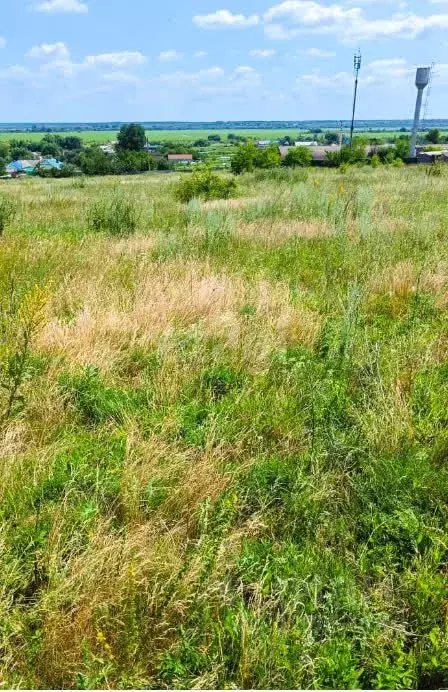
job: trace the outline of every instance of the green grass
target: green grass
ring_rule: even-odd
[[[0,193],[16,212],[5,221],[0,258],[0,554],[0,685],[6,688],[91,688],[432,689],[448,686],[446,583],[448,528],[447,342],[448,266],[446,175],[429,176],[425,167],[325,169],[262,171],[240,177],[237,199],[181,202],[175,197],[182,176],[153,175],[115,178],[0,181]],[[14,382],[13,407],[6,409]],[[26,333],[29,349],[20,346]]]

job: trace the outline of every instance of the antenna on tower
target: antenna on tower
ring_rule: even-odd
[[[351,125],[350,134],[350,147],[352,147],[353,139],[354,126],[356,106],[357,95],[358,81],[359,72],[361,68],[362,58],[360,50],[358,48],[358,52],[354,56],[354,70],[355,80],[354,93],[353,104]]]

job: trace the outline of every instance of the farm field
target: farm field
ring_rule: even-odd
[[[236,129],[232,130],[220,129],[213,130],[200,129],[196,130],[153,130],[147,131],[147,136],[150,141],[158,141],[182,143],[191,143],[199,139],[206,139],[211,135],[218,135],[225,141],[230,133],[245,137],[259,139],[279,139],[288,135],[292,137],[305,135],[306,131],[295,129]],[[116,139],[118,131],[104,130],[106,131],[62,132],[63,136],[76,136],[81,137],[85,144],[103,144]],[[8,141],[12,139],[23,139],[29,141],[40,141],[45,133],[35,133],[31,132],[17,133],[0,132],[0,141]],[[370,138],[387,139],[401,133],[393,131],[368,131],[358,130],[356,134],[361,134]],[[311,139],[313,137],[312,133],[308,133]]]
[[[241,176],[235,199],[180,203],[175,196],[179,175],[0,181],[0,219],[4,220],[0,257],[0,555],[0,685],[5,688],[229,688],[435,689],[448,686],[447,571],[448,513],[447,357],[448,255],[447,179],[441,169],[370,167],[359,168],[261,171]]]

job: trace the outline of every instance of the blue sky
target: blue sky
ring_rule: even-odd
[[[2,121],[198,120],[348,119],[350,115],[353,52],[360,46],[363,55],[358,114],[360,118],[410,118],[414,107],[414,66],[436,63],[428,117],[448,117],[448,0],[341,0],[335,3],[313,0],[72,0],[2,0],[0,12],[0,85],[4,107]]]

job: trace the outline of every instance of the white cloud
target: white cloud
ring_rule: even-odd
[[[335,57],[336,54],[333,52],[316,48],[313,47],[303,52],[307,55],[311,57],[320,58],[326,58]]]
[[[4,37],[0,36],[0,48],[1,48],[5,47],[6,43],[6,41]]]
[[[181,87],[188,85],[219,80],[224,76],[225,73],[222,67],[217,66],[206,69],[200,70],[196,72],[177,71],[173,73],[164,74],[160,75],[153,80],[158,83],[163,83]]]
[[[448,29],[448,14],[441,14],[426,16],[420,16],[413,13],[402,14],[396,13],[389,17],[377,19],[368,19],[360,7],[347,8],[339,4],[322,5],[312,0],[286,0],[272,7],[264,14],[265,33],[268,38],[278,40],[291,39],[305,33],[327,35],[335,35],[343,42],[351,42],[363,40],[375,40],[379,38],[394,38],[413,39],[425,31],[433,29]]]
[[[276,53],[276,51],[272,49],[254,49],[249,52],[250,57],[255,57],[266,58],[274,56]]]
[[[118,67],[123,67],[133,65],[141,65],[147,62],[147,58],[139,51],[124,51],[120,52],[117,52],[95,55],[85,57],[85,63],[90,66],[112,65]]]
[[[382,90],[389,88],[395,89],[402,87],[409,89],[409,94],[413,93],[415,66],[410,65],[404,58],[391,58],[373,61],[366,65],[365,69],[361,74],[359,85],[361,89],[365,87],[380,86]],[[327,90],[351,90],[353,86],[353,75],[347,72],[340,72],[336,74],[324,75],[319,69],[315,69],[311,73],[298,76],[296,82],[299,87],[307,86]],[[440,65],[439,80],[436,72],[433,78],[443,85],[448,79],[448,65]]]
[[[104,81],[108,82],[135,84],[136,84],[142,81],[138,76],[128,72],[124,71],[117,70],[109,73],[104,73],[101,77]]]
[[[202,50],[199,50],[194,53],[194,57],[199,59],[203,58],[207,56],[207,52],[206,52]]]
[[[171,62],[179,60],[183,58],[183,54],[175,50],[166,50],[168,51],[164,51],[160,52],[159,56],[159,60],[163,62]]]
[[[204,15],[197,15],[193,17],[193,22],[201,28],[206,29],[237,28],[243,28],[257,25],[260,23],[260,19],[258,15],[245,16],[244,14],[232,14],[228,9],[222,9],[210,14]]]
[[[34,7],[35,10],[39,12],[54,13],[60,12],[69,13],[88,13],[88,5],[80,0],[45,0],[42,2],[37,3]]]
[[[40,71],[41,75],[47,75],[52,74],[66,78],[72,78],[76,76],[81,72],[89,67],[86,63],[75,63],[68,59],[57,59],[41,66]]]
[[[350,20],[358,17],[360,12],[359,8],[345,9],[339,5],[333,5],[325,6],[311,0],[285,0],[284,2],[272,7],[265,13],[264,17],[265,23],[270,23],[279,21],[285,21],[297,24],[311,25],[318,25],[324,23],[331,23],[343,20]]]
[[[321,88],[338,90],[339,89],[344,90],[351,87],[353,82],[353,76],[346,72],[341,72],[331,75],[321,75],[319,71],[312,72],[312,73],[300,75],[295,82],[299,85],[308,85]]]
[[[69,51],[66,45],[62,42],[57,42],[53,44],[43,44],[34,46],[26,53],[26,57],[39,58],[51,57],[55,56],[60,57],[66,57],[69,55]]]
[[[234,73],[237,75],[245,75],[252,74],[255,72],[253,68],[249,66],[237,66],[239,67],[235,68]]]
[[[423,32],[434,29],[448,29],[448,14],[431,15],[426,17],[410,14],[404,15],[396,14],[387,19],[368,20],[362,17],[356,22],[348,26],[344,36],[349,40],[371,40],[389,37],[393,38],[414,39]]]
[[[14,65],[0,70],[0,79],[7,79],[23,81],[28,78],[32,76],[32,72],[26,68],[20,65]]]

